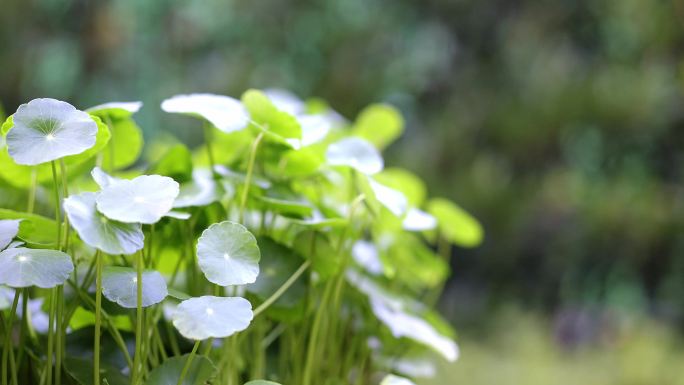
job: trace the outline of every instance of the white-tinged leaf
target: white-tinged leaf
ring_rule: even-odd
[[[173,323],[177,330],[186,338],[193,340],[204,340],[210,338],[224,338],[246,329],[253,319],[253,315],[251,303],[242,297],[226,297],[202,296],[181,302],[173,315]]]
[[[95,145],[98,128],[94,120],[86,113],[78,110],[70,104],[59,100],[46,98],[42,99],[36,99],[21,105],[13,116],[13,128],[7,133],[6,140],[9,154],[18,165],[37,165],[71,155],[79,154]]]
[[[363,240],[359,240],[352,246],[352,255],[356,263],[363,267],[367,272],[373,275],[383,275],[384,269],[381,260],[380,260],[378,251],[374,243]]]
[[[45,249],[11,248],[0,252],[0,283],[15,288],[34,286],[42,288],[51,288],[64,283],[69,277],[74,268],[72,261],[70,256],[60,251]]]
[[[432,215],[426,212],[416,208],[410,208],[407,212],[402,224],[403,229],[410,231],[427,231],[435,229],[437,226],[437,219]]]
[[[371,175],[380,172],[384,166],[384,162],[378,150],[370,143],[360,138],[352,137],[330,144],[326,152],[327,163],[334,166],[348,166],[364,174]]]
[[[135,223],[152,224],[157,222],[172,209],[174,201],[179,193],[179,184],[171,178],[157,175],[143,175],[130,180],[122,180],[103,189],[97,197],[97,209],[108,218],[127,223]]]
[[[6,248],[12,241],[12,240],[18,233],[21,220],[0,220],[0,250]]]
[[[107,187],[123,180],[119,178],[113,177],[104,171],[99,167],[95,166],[91,171],[91,175],[93,179],[98,185],[102,189]]]
[[[109,254],[132,254],[144,247],[144,235],[140,223],[125,223],[109,219],[97,211],[96,204],[98,193],[86,192],[77,195],[73,195],[65,199],[63,203],[64,210],[69,218],[69,222],[79,235],[82,241]]]
[[[165,214],[165,217],[167,217],[182,220],[186,220],[190,218],[191,214],[187,212],[181,211],[172,210]]]
[[[380,385],[415,385],[415,383],[409,379],[391,374],[389,374],[381,381]]]
[[[304,113],[306,108],[305,102],[288,90],[283,89],[271,88],[263,91],[263,92],[278,110],[285,112],[291,115],[296,116]]]
[[[103,295],[111,301],[116,303],[125,308],[137,308],[137,283],[138,285],[137,272],[135,269],[126,267],[106,267],[103,272],[102,289]],[[158,303],[164,300],[168,294],[167,286],[165,280],[159,272],[154,270],[145,270],[142,274],[142,307],[147,307]]]
[[[212,174],[208,169],[194,169],[192,173],[192,180],[180,185],[180,192],[173,205],[174,208],[179,208],[197,206],[205,206],[217,200],[218,200],[217,186]]]
[[[198,264],[209,281],[221,286],[240,285],[254,283],[259,273],[260,252],[255,238],[243,225],[229,221],[226,221],[212,225],[204,231],[198,241],[197,248]]]
[[[220,95],[200,93],[193,94],[177,95],[163,101],[161,107],[165,112],[174,113],[178,113],[201,117],[220,130],[227,133],[240,130],[246,128],[249,122],[249,115],[247,111],[239,100],[226,96]]]
[[[458,347],[454,341],[438,332],[433,326],[423,319],[404,311],[395,303],[391,303],[383,300],[379,297],[375,296],[370,298],[372,310],[378,319],[389,328],[394,337],[399,338],[404,337],[413,340],[426,346],[439,353],[450,362],[456,361],[459,355],[459,351]]]
[[[408,205],[408,201],[404,194],[399,191],[381,184],[370,178],[368,178],[370,186],[377,200],[391,212],[396,216],[399,217],[403,216],[406,212]]]
[[[327,115],[320,114],[314,115],[301,115],[296,117],[301,127],[302,133],[301,139],[287,139],[287,142],[296,149],[309,146],[319,142],[326,137],[332,127],[332,123]]]
[[[8,287],[0,285],[0,311],[8,309],[11,307],[15,293],[16,292],[12,289]]]
[[[132,102],[109,102],[88,108],[86,112],[95,114],[96,113],[111,112],[125,116],[129,116],[137,112],[142,108],[143,104],[141,101],[134,101]]]
[[[392,294],[385,290],[372,280],[351,269],[346,272],[346,278],[349,283],[368,297],[374,314],[391,332],[395,338],[407,338],[423,345],[442,355],[446,359],[452,362],[458,359],[459,353],[458,345],[450,338],[440,333],[436,328],[426,321],[413,313],[417,311],[424,311],[423,305]],[[408,308],[413,309],[413,311],[406,310]]]

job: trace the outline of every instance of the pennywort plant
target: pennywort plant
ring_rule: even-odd
[[[81,111],[65,102],[38,98],[23,105],[3,123],[0,144],[0,193],[16,196],[16,205],[0,209],[0,332],[2,385],[37,384],[225,384],[229,385],[412,384],[412,378],[430,375],[436,359],[457,360],[459,353],[451,328],[432,309],[447,277],[452,245],[475,247],[482,239],[481,225],[464,210],[444,198],[429,199],[423,181],[407,170],[385,167],[381,152],[403,133],[403,117],[389,105],[370,105],[353,121],[348,121],[319,99],[304,101],[283,90],[247,90],[240,99],[210,94],[177,95],[162,102],[161,109],[186,123],[188,130],[197,130],[205,140],[198,149],[168,140],[151,143],[144,158],[142,134],[133,118],[141,102],[107,103]]]

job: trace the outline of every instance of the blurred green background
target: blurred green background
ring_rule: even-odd
[[[387,163],[411,169],[426,179],[433,195],[449,196],[481,220],[486,230],[486,243],[474,250],[454,250],[453,276],[440,304],[460,332],[464,358],[452,367],[440,366],[435,384],[458,383],[483,384],[675,384],[684,377],[676,365],[684,360],[680,333],[684,324],[684,128],[684,2],[673,0],[487,0],[407,0],[247,1],[243,0],[147,1],[3,0],[0,15],[0,101],[10,113],[20,104],[36,97],[57,97],[84,108],[107,101],[142,100],[147,106],[135,117],[149,138],[168,131],[193,144],[200,132],[180,125],[188,123],[163,114],[158,107],[162,99],[178,93],[209,92],[238,96],[247,88],[284,87],[303,97],[320,96],[349,119],[371,102],[389,102],[401,109],[407,119],[406,135],[389,149]]]

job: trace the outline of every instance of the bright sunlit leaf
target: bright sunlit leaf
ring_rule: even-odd
[[[115,267],[111,266],[105,268],[103,272],[102,291],[104,296],[111,301],[116,303],[125,308],[137,308],[137,288],[138,283],[137,272],[135,269],[126,267]],[[152,270],[145,270],[142,274],[142,307],[147,307],[158,303],[165,299],[168,294],[167,286],[165,280],[159,272]]]
[[[17,235],[19,231],[19,227],[21,220],[0,220],[0,250],[1,250],[7,247]]]
[[[227,96],[210,94],[200,94],[177,95],[163,101],[161,105],[162,110],[171,113],[179,113],[199,117],[204,119],[220,130],[227,133],[244,129],[248,126],[249,116],[245,108],[240,101]]]
[[[214,224],[204,231],[198,241],[197,248],[197,255],[199,266],[209,281],[221,286],[238,285],[254,283],[259,273],[260,251],[255,238],[243,225],[233,222],[226,221]]]
[[[345,166],[350,167],[364,174],[371,175],[380,172],[383,168],[384,162],[378,151],[368,142],[360,138],[351,137],[353,138],[347,138],[331,144],[328,148],[326,154],[327,163],[334,166]]]
[[[64,283],[69,277],[74,268],[72,261],[70,256],[60,251],[44,249],[31,249],[19,247],[5,250],[0,253],[0,284],[4,284],[11,287],[23,287],[36,286],[42,288],[51,288]]]
[[[64,200],[63,206],[70,223],[77,232],[82,240],[89,245],[110,254],[132,254],[144,247],[144,236],[140,223],[125,223],[109,219],[98,211],[96,207],[96,199],[99,193],[86,192],[77,195],[73,195]]]
[[[152,224],[158,221],[173,208],[173,203],[179,193],[179,184],[171,178],[157,175],[143,175],[130,180],[125,180],[109,185],[100,192],[96,199],[98,210],[108,218],[127,223],[135,223]]]
[[[252,307],[249,301],[240,297],[226,297],[204,296],[186,300],[180,303],[173,315],[173,323],[177,330],[186,338],[193,340],[204,340],[210,338],[224,338],[246,329],[249,325],[253,317]]]
[[[53,99],[45,98],[43,99],[36,99],[21,105],[13,116],[13,126],[7,134],[6,141],[9,154],[16,163],[22,165],[36,165],[58,159],[67,156],[81,153],[95,145],[98,126],[87,113],[78,110],[68,103]]]

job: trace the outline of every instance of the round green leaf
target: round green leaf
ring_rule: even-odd
[[[182,356],[169,358],[151,372],[145,385],[177,385],[184,367],[190,355],[188,354]],[[203,385],[208,383],[216,374],[216,368],[210,360],[206,356],[197,355],[193,359],[181,385]]]
[[[243,94],[241,99],[246,109],[248,110],[252,120],[259,124],[257,128],[264,131],[270,137],[286,144],[290,144],[286,139],[301,139],[302,135],[302,131],[299,123],[294,116],[277,108],[267,96],[261,91],[250,89]]]
[[[71,196],[64,200],[63,207],[69,219],[69,222],[86,244],[99,249],[109,254],[132,254],[144,247],[144,236],[140,223],[124,223],[109,219],[96,210],[96,203],[97,193],[87,192]]]
[[[246,329],[253,318],[252,306],[246,299],[239,297],[226,297],[204,296],[187,300],[180,303],[173,315],[173,323],[177,330],[186,338],[193,340],[204,340],[210,338],[224,338]]]
[[[144,143],[143,138],[142,131],[132,119],[120,119],[112,121],[109,127],[111,131],[111,139],[108,144],[102,152],[103,166],[110,170],[122,169],[135,163],[142,152]]]
[[[19,212],[7,209],[0,209],[0,219],[21,219],[18,232],[17,237],[25,241],[30,244],[45,246],[51,246],[55,245],[57,235],[56,230],[57,225],[54,220],[36,214]]]
[[[69,277],[74,268],[70,256],[60,251],[44,249],[12,248],[0,252],[0,284],[4,284],[11,287],[23,287],[36,286],[42,288],[51,288],[64,283]]]
[[[375,104],[367,107],[359,114],[353,129],[353,134],[363,138],[374,144],[377,148],[382,150],[403,134],[404,122],[403,118],[398,110],[392,106],[384,104]]]
[[[52,99],[35,99],[26,104],[22,104],[13,116],[13,126],[7,134],[6,139],[9,154],[16,163],[22,165],[36,165],[58,159],[67,156],[81,153],[95,145],[98,126],[87,113],[78,110],[68,103]]]
[[[416,175],[406,170],[398,168],[388,168],[379,173],[374,175],[374,179],[378,182],[384,185],[402,192],[406,197],[410,205],[415,207],[419,207],[423,205],[427,193],[427,189],[424,182]]]
[[[0,220],[0,250],[1,250],[8,246],[14,238],[19,232],[19,227],[21,220]]]
[[[116,303],[125,308],[137,308],[137,283],[138,285],[137,272],[135,269],[126,267],[106,267],[103,272],[102,289],[103,295],[111,301]],[[145,270],[142,274],[142,307],[147,307],[158,303],[165,299],[168,294],[166,282],[160,273],[154,270]]]
[[[130,180],[122,180],[103,189],[96,199],[97,209],[108,218],[127,223],[137,223],[150,224],[155,223],[171,210],[175,199],[179,193],[179,184],[171,178],[157,175],[143,175]]]
[[[241,130],[247,127],[249,120],[247,112],[240,101],[227,96],[210,94],[190,94],[186,95],[177,95],[163,101],[161,107],[165,112],[174,113],[178,113],[201,117],[209,122],[218,129],[226,133]]]
[[[149,174],[156,174],[170,177],[180,182],[188,181],[192,179],[193,164],[192,155],[188,148],[182,144],[175,144],[167,149],[163,154],[149,169]]]
[[[361,138],[352,137],[330,144],[326,152],[326,157],[328,164],[335,166],[345,166],[350,167],[364,174],[371,175],[380,172],[383,168],[384,162],[378,151],[369,143]]]
[[[229,221],[225,221],[212,225],[204,231],[198,241],[197,250],[198,264],[208,280],[213,283],[223,286],[248,284],[255,282],[259,272],[260,251],[255,238],[243,225]]]
[[[481,224],[473,217],[463,209],[447,199],[439,198],[435,198],[428,202],[427,211],[435,217],[436,217],[439,224],[439,230],[448,241],[463,247],[474,247],[480,244],[483,238],[483,230]]]

